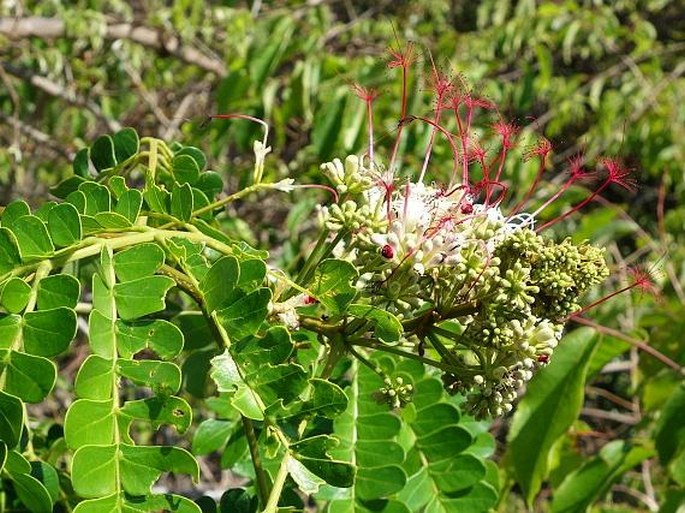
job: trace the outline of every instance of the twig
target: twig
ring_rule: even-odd
[[[624,424],[635,425],[640,422],[640,418],[636,416],[593,408],[586,407],[581,410],[581,415],[583,415],[601,419],[610,420]]]
[[[46,147],[52,151],[71,161],[73,158],[73,154],[60,145],[55,143],[51,136],[33,127],[4,114],[0,111],[0,121],[5,122],[14,127],[19,129],[23,134],[29,137],[38,143],[43,147]]]
[[[141,26],[136,26],[130,23],[107,24],[104,37],[111,40],[126,39],[145,46],[169,53],[188,63],[193,64],[205,70],[216,73],[219,77],[224,77],[228,74],[225,65],[221,60],[208,56],[192,46],[182,44],[180,39],[163,31]],[[58,38],[67,36],[65,24],[61,19],[32,16],[20,18],[0,18],[0,33],[14,39],[29,37],[33,36],[48,39]]]

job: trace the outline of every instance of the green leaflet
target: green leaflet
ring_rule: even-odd
[[[347,309],[349,314],[360,318],[370,320],[374,326],[374,332],[377,338],[382,342],[390,344],[398,342],[403,331],[402,323],[393,314],[382,309],[371,305],[355,304],[350,304]]]
[[[165,296],[169,289],[175,285],[174,280],[166,276],[150,276],[114,285],[113,292],[119,314],[123,320],[131,320],[163,310],[165,307]]]
[[[320,301],[332,314],[341,314],[346,311],[347,306],[353,301],[357,293],[354,283],[358,277],[357,271],[351,263],[343,260],[329,259],[320,263],[316,269],[314,276],[310,285],[310,289],[316,299]]]
[[[10,271],[21,262],[21,258],[18,249],[16,237],[14,235],[10,230],[5,227],[0,227],[0,273],[5,273]]]
[[[24,423],[24,410],[21,401],[16,397],[1,391],[0,392],[0,439],[5,445],[5,449],[12,449],[16,447],[20,440],[22,430]]]
[[[121,282],[127,282],[154,275],[164,263],[165,259],[163,250],[157,244],[151,243],[143,243],[117,253],[114,256],[113,263],[117,279]]]
[[[56,368],[53,362],[41,356],[32,355],[17,351],[10,351],[3,349],[0,352],[0,375],[4,370],[5,376],[5,392],[15,396],[29,403],[39,403],[49,394],[53,387],[56,379]]]
[[[72,480],[75,491],[81,496],[87,498],[96,498],[117,493],[117,466],[123,490],[132,495],[145,495],[150,493],[150,488],[163,472],[170,472],[188,474],[196,481],[199,477],[199,467],[192,455],[183,449],[164,446],[134,446],[127,444],[117,445],[88,445],[80,447],[74,455],[72,465]]]
[[[12,226],[12,231],[16,237],[17,242],[21,256],[23,260],[38,259],[45,258],[51,256],[55,249],[45,224],[40,218],[32,215],[25,215],[15,220]]]
[[[64,307],[72,309],[77,305],[80,295],[80,282],[73,276],[66,274],[56,274],[43,278],[38,285],[37,300],[37,305],[40,310],[47,310],[55,308]]]
[[[74,310],[63,305],[52,309],[27,312],[24,316],[23,337],[25,350],[31,354],[46,356],[55,356],[65,351],[77,333],[77,318]]]
[[[201,513],[200,507],[194,502],[187,498],[172,494],[158,495],[149,495],[132,497],[122,493],[117,493],[98,499],[87,500],[79,503],[74,509],[74,513],[148,513],[151,511],[162,511],[176,513]]]
[[[29,297],[32,288],[21,278],[13,277],[2,285],[0,296],[0,302],[5,309],[10,313],[20,313],[27,305]]]

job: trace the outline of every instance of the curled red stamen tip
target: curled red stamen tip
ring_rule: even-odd
[[[547,139],[543,137],[539,140],[525,152],[524,156],[524,160],[527,161],[532,159],[536,157],[546,158],[547,156],[553,149],[552,143]]]
[[[655,296],[658,294],[658,289],[650,272],[642,267],[638,266],[633,266],[628,269],[628,273],[634,281],[634,287],[645,293]]]
[[[368,88],[358,83],[351,84],[351,88],[355,95],[364,101],[369,103],[374,101],[381,93],[377,90],[372,88]]]
[[[633,170],[626,167],[623,164],[618,158],[612,157],[602,157],[599,162],[606,169],[607,175],[607,182],[614,183],[629,191],[634,191],[637,187],[637,181],[631,175]]]

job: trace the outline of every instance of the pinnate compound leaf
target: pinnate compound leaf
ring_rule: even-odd
[[[5,449],[14,449],[20,441],[22,430],[24,423],[24,409],[21,400],[14,396],[0,390],[0,439],[6,444]]]
[[[23,336],[25,350],[32,354],[44,356],[55,356],[65,351],[77,333],[77,317],[74,309],[63,307],[27,312],[24,316]]]
[[[389,344],[398,342],[403,331],[402,325],[395,315],[385,310],[371,305],[357,304],[350,304],[347,309],[349,314],[362,319],[368,319],[373,323],[375,336],[382,342]]]
[[[131,359],[139,352],[145,349],[149,349],[155,352],[159,358],[166,360],[174,359],[183,350],[184,342],[184,335],[177,326],[167,321],[160,319],[144,320],[132,322],[116,321],[115,326],[118,347],[120,355],[124,358]]]
[[[260,288],[237,300],[227,307],[217,311],[219,321],[226,331],[231,339],[236,341],[253,334],[257,331],[266,318],[268,311],[268,305],[271,299],[271,290],[267,288]]]
[[[87,399],[102,400],[110,399],[112,395],[113,371],[113,360],[104,358],[97,355],[89,355],[79,370],[75,382],[75,392],[79,397]]]
[[[117,472],[120,476],[122,487],[130,495],[149,495],[150,488],[163,472],[169,472],[189,474],[196,482],[199,477],[199,467],[194,457],[183,449],[165,446],[133,446],[126,444],[119,445],[99,446],[88,445],[80,448],[74,454],[72,465],[72,481],[75,492],[85,498],[97,498],[117,493]]]
[[[187,182],[182,185],[174,183],[171,196],[171,212],[173,216],[185,222],[190,221],[194,207],[194,198],[191,187]]]
[[[320,263],[316,269],[310,288],[315,298],[321,302],[332,314],[337,315],[344,313],[349,305],[354,299],[357,292],[354,284],[358,277],[358,273],[354,266],[349,262],[343,260],[333,259],[327,259]]]
[[[237,259],[232,256],[224,256],[216,261],[204,276],[200,282],[200,290],[203,294],[207,310],[210,313],[220,308],[228,305],[235,296],[234,290],[238,282],[240,271],[240,267]]]
[[[132,320],[153,313],[164,310],[165,308],[165,296],[169,289],[175,285],[174,280],[166,276],[150,276],[122,283],[117,283],[114,287],[114,295],[118,312],[120,316],[123,320]]]
[[[116,426],[112,399],[101,401],[86,399],[77,399],[69,408],[66,415],[64,428],[66,444],[73,450],[88,445],[108,445],[113,443]]]
[[[50,360],[42,357],[14,351],[0,350],[0,373],[4,367],[5,377],[5,391],[29,403],[39,403],[49,394],[53,387],[56,379],[56,368]]]
[[[623,473],[653,455],[654,451],[643,447],[631,447],[622,440],[611,441],[601,449],[599,455],[586,462],[579,468],[569,474],[555,492],[551,507],[551,513],[573,513],[586,510],[598,499],[605,495],[615,480]]]
[[[561,341],[550,364],[539,372],[530,383],[526,394],[520,403],[514,416],[509,435],[509,445],[506,457],[514,477],[523,490],[524,497],[529,504],[537,494],[547,474],[548,455],[555,441],[564,434],[579,414],[583,399],[585,378],[587,370],[597,339],[592,330],[588,328],[581,328],[570,333]]]
[[[120,282],[127,282],[154,275],[164,263],[165,258],[163,250],[157,245],[153,243],[142,243],[117,253],[114,256],[113,262],[116,275]]]
[[[77,305],[80,295],[80,282],[73,276],[66,274],[56,274],[43,278],[38,285],[37,300],[37,305],[40,310],[47,310],[60,307],[73,308]]]
[[[31,288],[22,278],[14,277],[3,284],[0,298],[0,302],[5,309],[10,313],[16,314],[22,312],[27,305],[31,290]]]
[[[16,238],[12,232],[5,227],[0,227],[0,273],[4,273],[8,272],[21,263],[21,258],[19,252]]]
[[[13,233],[15,234],[21,256],[23,260],[45,258],[51,256],[55,249],[45,224],[40,218],[32,215],[27,215],[19,218],[14,222],[12,229]]]

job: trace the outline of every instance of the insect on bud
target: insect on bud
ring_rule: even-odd
[[[306,305],[310,305],[318,302],[319,301],[315,298],[309,295],[306,295],[304,299],[304,304]]]
[[[473,205],[470,203],[463,203],[461,206],[461,213],[467,215],[473,213]]]
[[[544,364],[548,363],[549,359],[549,355],[545,354],[540,354],[539,356],[538,354],[537,361],[540,363]]]
[[[388,259],[392,259],[394,257],[394,253],[395,253],[394,249],[391,245],[387,244],[383,246],[381,250],[381,254],[384,258]]]

